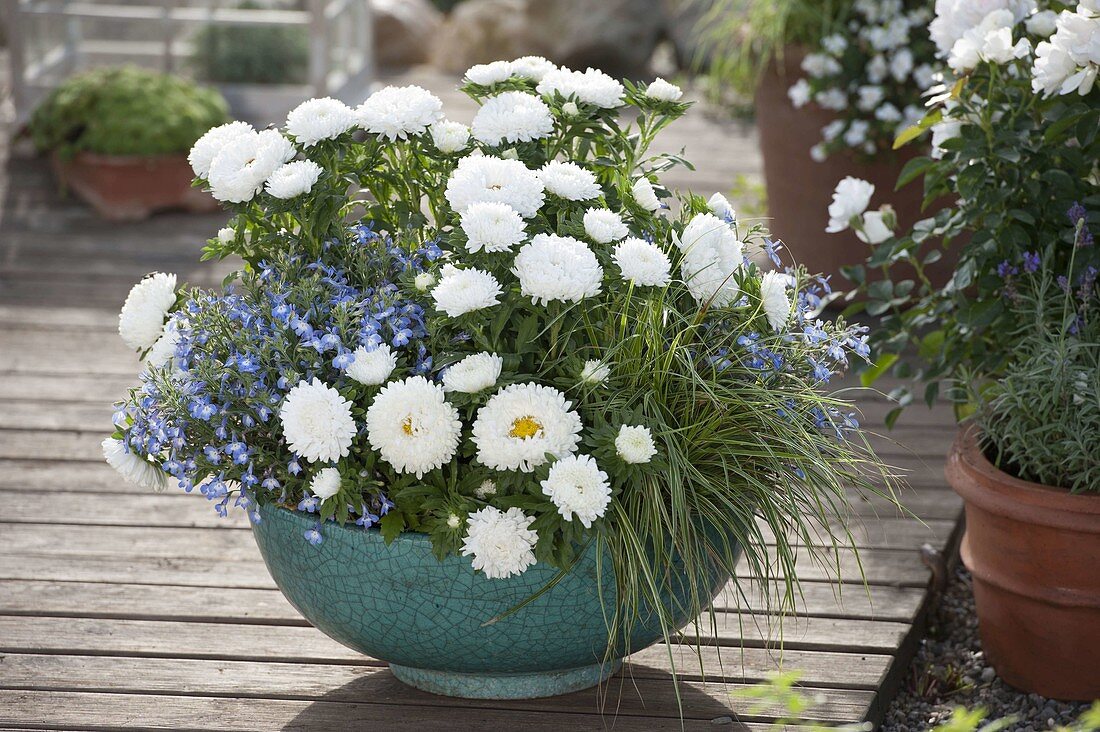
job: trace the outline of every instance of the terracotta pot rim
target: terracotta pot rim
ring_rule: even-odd
[[[951,450],[945,471],[949,484],[966,501],[986,511],[1028,524],[1037,524],[1083,534],[1100,534],[1100,495],[1074,494],[1063,488],[1047,486],[1022,480],[999,470],[986,458],[979,444],[977,425],[969,424],[961,427]]]

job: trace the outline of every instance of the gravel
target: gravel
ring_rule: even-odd
[[[986,662],[978,635],[978,627],[969,573],[961,567],[955,571],[929,620],[929,630],[909,669],[900,691],[885,715],[882,732],[923,732],[948,719],[955,707],[984,708],[992,719],[1015,715],[1017,719],[1008,729],[1018,732],[1037,732],[1073,722],[1089,705],[1082,703],[1062,702],[1019,691],[1002,682]]]

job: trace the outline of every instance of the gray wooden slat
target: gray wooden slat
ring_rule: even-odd
[[[105,620],[101,619],[0,616],[0,653],[15,653],[211,659],[311,664],[328,663],[360,665],[370,660],[309,627],[164,621]],[[780,667],[802,670],[804,684],[843,688],[865,688],[876,683],[890,663],[890,655],[870,652],[804,651],[797,648],[728,647],[681,645],[658,645],[630,656],[635,675],[653,678],[666,678],[672,667],[685,678],[737,681],[762,678]],[[829,664],[843,664],[850,668],[829,671]]]
[[[563,727],[577,731],[604,732],[608,719],[596,713],[582,714],[571,713],[549,714],[533,711],[420,707],[358,703],[292,701],[169,695],[123,694],[13,690],[0,692],[0,724],[24,725],[39,729],[80,728],[93,730],[167,728],[173,729],[247,731],[258,729],[329,729],[350,728],[452,732],[456,729],[491,732],[508,729],[523,729],[538,732],[559,732]],[[686,720],[682,727],[679,720],[621,716],[617,721],[626,728],[674,732],[681,730],[713,731],[714,726],[710,720]],[[767,724],[754,727],[741,726],[742,730],[767,729]]]
[[[293,700],[323,699],[327,701],[468,709],[506,709],[555,713],[592,713],[594,692],[584,691],[553,698],[530,700],[458,700],[430,694],[402,685],[384,666],[268,663],[235,661],[17,654],[7,654],[4,659],[0,688],[104,692],[128,692]],[[665,693],[670,680],[622,675],[604,686],[606,706],[625,716],[678,718],[680,710],[673,695]],[[718,684],[683,680],[680,687],[685,702],[682,706],[686,718],[709,720],[719,716],[747,712],[749,703],[733,695],[746,688],[744,684]],[[804,717],[807,721],[858,722],[874,692],[817,688],[806,691],[812,702]],[[754,717],[775,717],[786,711],[773,703],[754,710]],[[248,679],[247,687],[238,680]]]

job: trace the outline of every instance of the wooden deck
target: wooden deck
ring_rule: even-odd
[[[117,307],[134,281],[153,269],[174,271],[191,283],[213,285],[223,271],[197,262],[198,250],[225,217],[168,215],[125,227],[99,221],[80,205],[57,198],[42,162],[16,157],[0,178],[0,457],[0,728],[18,729],[176,728],[180,729],[585,730],[681,730],[665,648],[640,653],[609,683],[603,711],[595,691],[524,702],[461,701],[418,692],[398,683],[383,664],[342,647],[311,628],[276,591],[242,519],[219,520],[205,500],[180,493],[148,494],[124,485],[101,460],[99,443],[110,424],[111,405],[134,380],[138,364],[115,333]],[[719,603],[722,625],[702,655],[707,682],[682,654],[684,728],[762,730],[779,710],[751,711],[729,693],[780,669],[797,670],[816,701],[808,716],[829,723],[879,720],[918,642],[932,574],[918,549],[926,543],[939,550],[953,545],[961,504],[941,478],[942,459],[953,432],[947,408],[908,413],[903,427],[878,443],[891,462],[910,471],[911,489],[902,498],[920,520],[901,517],[882,503],[856,503],[857,529],[866,589],[853,556],[844,558],[839,584],[807,560],[803,574],[805,596],[798,616],[783,620],[783,646],[778,645],[778,621],[752,602],[740,609],[727,597]],[[703,193],[725,187],[735,172],[754,174],[760,169],[750,130],[701,118],[664,143],[706,163],[691,183]],[[866,423],[875,428],[890,406],[870,395],[862,400]]]

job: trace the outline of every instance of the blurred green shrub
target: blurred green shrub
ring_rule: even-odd
[[[309,30],[302,26],[243,25],[208,25],[201,28],[194,38],[191,64],[197,78],[214,83],[300,84],[308,80],[309,42]],[[237,8],[249,10],[262,8],[257,2],[242,2]]]
[[[131,67],[97,69],[71,77],[48,94],[33,113],[28,127],[38,151],[55,151],[65,157],[82,151],[112,155],[150,155],[186,152],[203,133],[227,120],[227,104],[219,93],[179,77]]]

